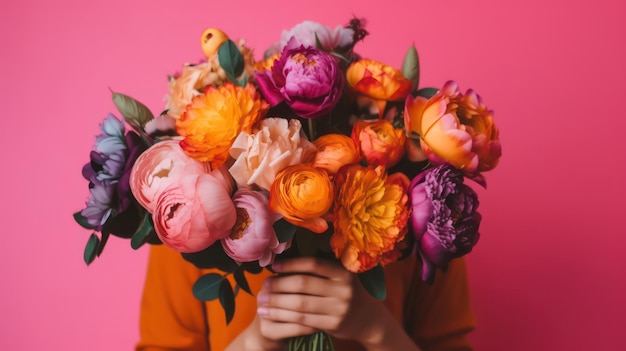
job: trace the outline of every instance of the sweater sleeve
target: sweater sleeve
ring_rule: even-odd
[[[209,350],[207,338],[208,326],[204,314],[205,304],[194,298],[191,287],[200,276],[202,272],[180,257],[180,253],[170,249],[164,245],[153,245],[150,249],[146,278],[142,297],[140,315],[140,339],[136,346],[136,351],[166,351],[183,350],[192,351]]]
[[[473,350],[467,335],[475,328],[474,316],[471,305],[465,259],[459,258],[450,262],[447,272],[438,271],[432,285],[425,283],[421,280],[421,269],[415,269],[411,287],[405,303],[408,311],[405,317],[405,324],[407,331],[422,350],[427,351],[464,351]]]

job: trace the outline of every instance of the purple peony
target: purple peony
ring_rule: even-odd
[[[310,119],[318,118],[330,112],[340,98],[344,84],[343,74],[339,66],[338,59],[332,55],[312,47],[298,46],[297,41],[292,38],[282,51],[280,59],[276,60],[270,71],[268,69],[263,73],[256,72],[255,77],[264,97],[273,107],[284,101],[299,116]]]
[[[134,132],[125,133],[124,123],[110,113],[100,125],[101,134],[96,137],[94,148],[90,154],[90,162],[83,167],[82,173],[84,178],[88,180],[91,195],[85,207],[80,213],[95,230],[101,231],[104,224],[111,218],[126,211],[134,199],[130,191],[129,181],[132,165],[140,154],[145,150],[145,146],[140,137]]]
[[[423,263],[422,277],[424,281],[433,281],[436,267],[445,270],[450,260],[460,257],[470,252],[479,239],[479,226],[482,216],[477,212],[478,202],[477,194],[468,186],[463,183],[464,178],[462,173],[451,165],[443,164],[420,173],[414,178],[409,187],[410,202],[412,209],[411,222],[416,241],[416,246]]]

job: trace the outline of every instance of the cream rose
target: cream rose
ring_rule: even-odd
[[[230,155],[236,160],[229,170],[239,187],[250,187],[255,185],[265,190],[269,190],[275,178],[276,174],[288,166],[300,163],[316,151],[315,146],[302,135],[300,121],[293,119],[288,121],[281,118],[265,118],[259,124],[259,128],[254,134],[240,133],[234,142],[230,150]]]

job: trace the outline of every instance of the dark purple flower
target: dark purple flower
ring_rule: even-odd
[[[276,60],[270,71],[254,74],[265,99],[274,107],[284,101],[295,113],[304,118],[312,119],[320,117],[330,112],[341,97],[344,84],[343,74],[339,66],[338,59],[332,55],[316,48],[297,45],[297,41],[292,38],[282,51],[280,59]]]
[[[418,174],[412,181],[409,187],[409,193],[412,210],[411,218],[413,231],[416,241],[416,247],[423,261],[422,279],[426,281],[433,281],[436,267],[445,270],[450,260],[460,257],[470,252],[479,239],[479,226],[482,216],[476,211],[479,204],[477,196],[473,189],[463,183],[464,178],[462,173],[451,165],[443,164]]]
[[[130,191],[129,180],[132,166],[137,158],[146,148],[139,135],[133,132],[125,133],[124,123],[110,113],[100,125],[101,133],[96,138],[94,148],[90,154],[90,162],[83,167],[82,172],[84,178],[88,180],[91,195],[81,213],[94,230],[101,231],[104,224],[111,218],[126,211],[134,200]]]

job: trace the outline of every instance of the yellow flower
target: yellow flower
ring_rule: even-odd
[[[276,53],[276,54],[270,56],[262,60],[255,63],[254,67],[256,71],[264,73],[266,70],[271,71],[272,66],[274,65],[274,61],[280,59],[280,53]]]
[[[263,117],[270,106],[263,100],[253,86],[249,84],[245,87],[236,86],[230,83],[226,83],[218,88],[211,86],[206,89],[203,95],[196,96],[180,119],[176,121],[177,132],[184,138],[181,142],[181,146],[188,155],[202,162],[209,162],[213,170],[219,167],[229,158],[229,150],[234,140],[241,131],[251,133],[253,124]]]
[[[229,39],[227,35],[219,29],[213,28],[205,29],[200,39],[201,45],[203,52],[207,58],[212,56],[218,52],[220,46]]]
[[[402,176],[398,175],[387,177],[384,167],[363,167],[359,165],[350,165],[341,169],[335,178],[336,195],[334,207],[334,233],[331,238],[331,246],[336,256],[348,270],[356,273],[366,271],[378,265],[388,263],[391,257],[395,257],[394,252],[398,243],[403,240],[407,232],[407,222],[409,217],[408,198],[406,190],[408,183],[408,179],[400,180]]]
[[[297,164],[286,168],[277,175],[270,190],[269,206],[272,211],[282,214],[285,220],[295,225],[306,228],[316,233],[324,233],[328,228],[328,224],[322,217],[327,214],[333,203],[333,187],[326,172],[304,164]]]

